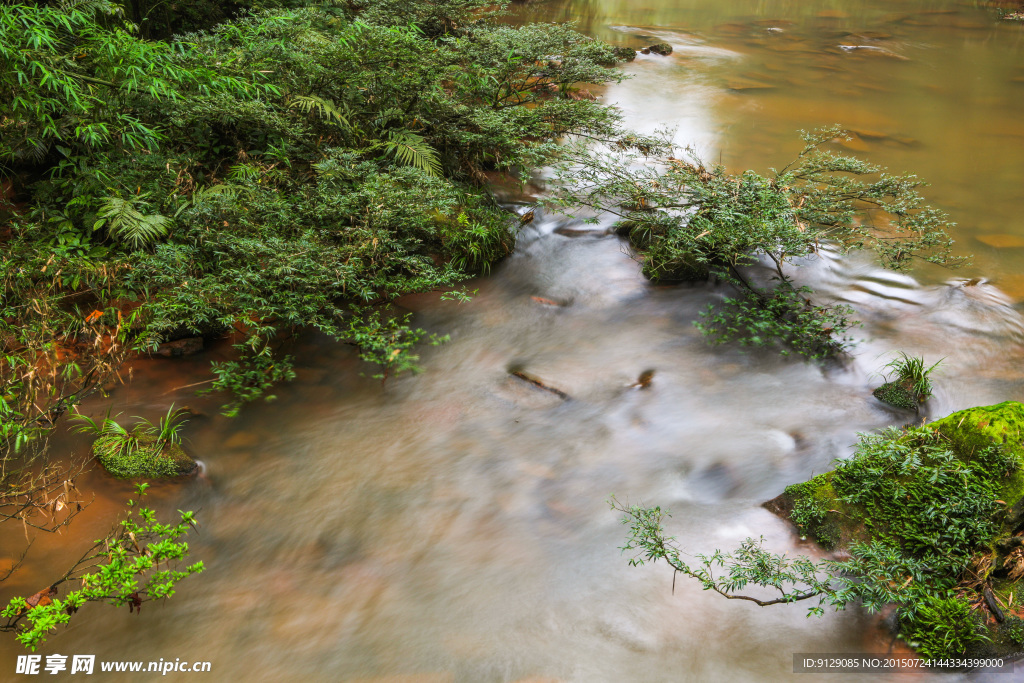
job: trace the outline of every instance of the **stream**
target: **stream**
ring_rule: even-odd
[[[621,551],[626,531],[606,502],[610,495],[669,509],[668,529],[687,553],[706,553],[762,535],[773,552],[816,553],[759,504],[851,453],[857,433],[908,420],[870,397],[880,370],[896,350],[943,362],[927,412],[935,418],[966,407],[1024,398],[1024,28],[998,24],[990,10],[939,0],[731,0],[553,0],[518,7],[515,21],[577,21],[581,31],[624,46],[669,42],[672,56],[642,55],[622,68],[634,78],[594,92],[622,108],[628,125],[647,132],[666,125],[707,159],[732,169],[782,167],[802,147],[795,130],[841,123],[859,133],[846,147],[898,172],[914,172],[931,182],[925,196],[956,219],[957,254],[973,254],[973,265],[954,271],[927,265],[907,275],[883,271],[863,254],[839,258],[827,251],[805,265],[800,276],[826,296],[854,306],[863,324],[850,362],[828,369],[764,353],[708,345],[692,323],[724,294],[713,285],[652,286],[604,218],[595,224],[541,213],[521,231],[514,254],[468,288],[479,290],[470,303],[443,301],[434,293],[401,299],[419,326],[452,339],[421,351],[422,373],[378,381],[350,348],[310,334],[295,341],[299,378],[231,420],[219,415],[220,396],[196,397],[189,385],[209,378],[209,362],[229,355],[222,345],[190,358],[139,360],[112,395],[116,412],[155,418],[173,401],[200,414],[185,427],[186,447],[206,465],[202,477],[152,486],[150,501],[163,516],[194,509],[202,526],[188,541],[208,570],[185,581],[167,604],[146,604],[141,615],[90,605],[39,652],[95,654],[98,660],[207,660],[211,675],[169,674],[162,680],[444,682],[791,681],[794,653],[907,652],[859,608],[809,619],[802,604],[762,608],[705,592],[661,565],[631,568]],[[78,485],[97,499],[60,538],[39,538],[25,566],[3,584],[3,598],[37,591],[109,527],[133,488],[93,470]],[[1010,680],[1000,675],[894,674],[877,680]],[[0,641],[0,671],[13,671],[20,645]],[[518,369],[565,393],[566,399],[509,375]],[[54,447],[85,452],[85,436],[59,435]],[[21,529],[3,529],[0,548],[15,549],[25,542]],[[154,674],[96,674],[102,680],[154,680]],[[865,680],[863,676],[803,674],[797,680]],[[649,388],[631,387],[645,371],[654,371]]]

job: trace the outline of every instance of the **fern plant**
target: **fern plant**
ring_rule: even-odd
[[[141,195],[131,199],[125,199],[115,196],[108,196],[98,210],[99,219],[93,224],[93,231],[105,228],[110,236],[134,249],[143,248],[168,235],[172,219],[159,214],[143,214],[137,207],[148,195]]]
[[[400,164],[414,167],[434,177],[441,176],[441,166],[437,151],[420,135],[404,129],[392,129],[387,132],[387,139],[382,142],[386,150],[386,154],[391,155]]]

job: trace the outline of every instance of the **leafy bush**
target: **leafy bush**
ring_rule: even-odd
[[[889,175],[883,168],[853,157],[830,152],[828,145],[847,134],[838,127],[802,133],[805,147],[782,171],[730,173],[720,166],[709,167],[690,150],[677,148],[667,136],[623,138],[613,151],[599,155],[583,145],[561,165],[555,180],[561,194],[548,203],[571,212],[582,206],[622,217],[619,227],[638,250],[644,274],[655,280],[706,279],[710,274],[722,279],[739,292],[739,297],[726,299],[726,306],[706,315],[700,328],[718,342],[733,341],[752,346],[774,346],[815,358],[843,350],[849,340],[842,336],[850,324],[848,307],[815,304],[808,290],[795,288],[787,269],[797,260],[816,256],[823,243],[835,244],[841,251],[870,247],[885,266],[902,271],[918,259],[946,265],[958,265],[963,259],[951,257],[950,223],[945,215],[926,204],[917,190],[923,183],[912,175]],[[755,267],[763,264],[775,271],[770,285],[756,285],[750,276]]]
[[[975,645],[992,640],[983,631],[969,605],[963,600],[953,596],[941,597],[929,595],[922,600],[912,618],[906,619],[901,631],[904,638],[914,646],[923,657],[930,660],[959,656],[971,651]]]
[[[37,596],[32,605],[21,597],[13,598],[0,614],[7,622],[0,625],[0,630],[16,632],[18,641],[33,652],[59,626],[68,623],[75,612],[87,603],[100,602],[119,607],[127,604],[131,611],[139,610],[144,602],[172,597],[180,580],[203,571],[203,562],[197,562],[182,569],[174,568],[188,555],[188,543],[178,540],[197,526],[193,512],[182,512],[178,522],[170,524],[160,523],[152,509],[140,506],[138,501],[128,500],[128,506],[131,511],[108,536],[98,541],[69,572]],[[79,587],[67,593],[63,599],[56,598],[59,585],[74,581]],[[137,489],[140,498],[145,495],[148,484],[138,484]]]

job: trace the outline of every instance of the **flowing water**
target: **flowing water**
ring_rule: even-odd
[[[777,552],[814,553],[759,503],[850,453],[856,433],[906,420],[870,398],[876,372],[896,349],[945,361],[929,410],[934,417],[968,406],[1024,397],[1024,43],[1024,27],[996,24],[991,14],[963,3],[918,0],[853,2],[741,0],[554,1],[522,7],[518,19],[578,21],[582,30],[620,44],[671,43],[673,56],[642,55],[624,69],[634,78],[598,93],[623,108],[628,124],[647,131],[668,124],[707,158],[735,169],[782,165],[800,148],[794,130],[841,123],[860,132],[848,146],[897,171],[915,171],[933,182],[926,194],[958,220],[959,253],[974,253],[974,265],[961,271],[921,270],[912,277],[883,272],[866,259],[823,257],[807,264],[802,276],[826,294],[855,306],[864,325],[853,361],[832,369],[706,345],[692,325],[701,310],[722,295],[711,286],[654,287],[644,281],[624,244],[605,227],[541,214],[521,235],[514,255],[472,286],[480,291],[470,304],[443,302],[431,294],[403,300],[422,328],[452,336],[448,344],[422,350],[424,373],[377,383],[349,349],[312,336],[295,342],[299,379],[233,420],[217,415],[217,397],[196,398],[185,385],[204,380],[221,347],[196,358],[137,362],[130,383],[114,391],[115,409],[153,418],[175,400],[203,414],[188,425],[189,448],[206,463],[203,477],[153,487],[152,501],[162,513],[195,509],[203,528],[191,540],[193,555],[208,566],[165,605],[147,605],[140,616],[93,605],[44,646],[42,653],[95,654],[102,660],[210,660],[217,681],[754,681],[790,679],[794,652],[898,652],[875,618],[856,609],[809,620],[802,605],[761,608],[703,592],[660,566],[630,568],[619,550],[625,531],[605,502],[609,495],[670,508],[669,530],[690,554],[732,547],[759,534]],[[3,585],[4,595],[36,592],[110,525],[131,488],[93,471],[80,488],[97,491],[97,500],[61,539],[40,538],[24,567]],[[0,561],[10,562],[24,538],[5,528]],[[566,399],[509,375],[518,369],[564,392]],[[14,671],[15,645],[0,644],[0,671]],[[108,674],[110,680],[152,680],[153,674]],[[654,372],[649,388],[630,387],[645,370]],[[67,435],[57,446],[84,450],[84,441]]]

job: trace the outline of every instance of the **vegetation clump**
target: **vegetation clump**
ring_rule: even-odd
[[[698,555],[696,565],[683,560],[677,544],[664,531],[662,510],[612,502],[632,531],[624,550],[635,552],[632,564],[661,560],[728,598],[752,601],[759,605],[815,600],[809,612],[820,616],[826,607],[841,609],[856,600],[872,611],[895,604],[900,635],[928,659],[981,651],[1020,651],[1022,630],[1017,621],[1024,613],[1013,596],[1021,592],[1019,581],[1024,575],[1024,540],[1018,536],[1024,526],[1024,404],[1008,402],[961,411],[928,425],[862,435],[854,454],[829,472],[790,487],[765,507],[784,514],[805,534],[830,549],[843,550],[847,559],[815,561],[772,554],[757,540],[749,539],[735,552]],[[750,585],[769,589],[768,598],[739,593]]]
[[[175,410],[173,404],[165,416],[160,419],[157,425],[143,419],[130,431],[108,416],[98,422],[79,414],[74,417],[79,422],[78,431],[94,434],[98,437],[92,445],[93,454],[108,473],[121,479],[172,477],[192,473],[198,464],[184,452],[180,442],[180,429],[186,421],[183,417],[185,410]]]
[[[817,359],[840,352],[852,341],[844,334],[852,324],[850,307],[813,301],[812,290],[794,285],[791,270],[796,262],[817,256],[824,244],[835,245],[840,252],[864,248],[872,249],[885,267],[903,271],[919,260],[953,266],[964,260],[951,255],[950,221],[943,213],[927,204],[917,190],[923,183],[913,175],[891,175],[881,167],[832,150],[830,145],[849,136],[839,127],[803,133],[804,146],[792,163],[763,175],[750,170],[734,175],[721,166],[709,166],[689,149],[679,148],[666,137],[629,139],[603,155],[584,147],[562,166],[557,178],[561,194],[550,203],[570,212],[582,206],[622,217],[618,228],[638,251],[643,273],[652,280],[672,282],[716,277],[734,292],[706,313],[699,327],[714,342],[768,347]]]
[[[941,364],[941,360],[926,369],[923,358],[909,356],[901,351],[899,357],[892,360],[884,367],[889,370],[885,375],[886,382],[873,391],[873,395],[881,401],[898,408],[917,411],[920,405],[932,396],[931,373]]]

